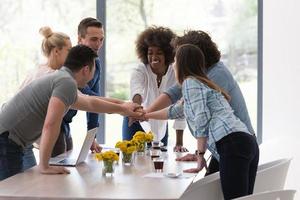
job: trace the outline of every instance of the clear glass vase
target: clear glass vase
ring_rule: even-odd
[[[125,165],[132,165],[133,161],[133,153],[126,153],[122,152],[122,163]]]
[[[137,146],[137,154],[140,155],[144,155],[146,148],[146,143],[145,142],[143,143],[139,143]]]
[[[114,172],[114,161],[112,160],[103,160],[102,175],[105,176],[113,176]]]

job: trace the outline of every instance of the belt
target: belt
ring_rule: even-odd
[[[1,132],[0,137],[7,138],[8,138],[9,134],[9,133],[10,132],[6,131],[2,133]]]

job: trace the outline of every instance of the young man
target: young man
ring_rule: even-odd
[[[0,112],[0,181],[6,178],[22,171],[22,164],[23,148],[31,144],[41,136],[40,149],[40,158],[39,169],[41,173],[48,174],[64,174],[69,172],[66,168],[57,166],[49,166],[48,162],[54,145],[59,134],[62,120],[64,115],[70,107],[91,112],[115,113],[137,117],[142,114],[134,111],[141,106],[131,103],[125,103],[121,101],[113,99],[103,99],[77,94],[77,88],[82,88],[92,79],[95,69],[95,59],[97,56],[91,48],[83,45],[78,45],[71,49],[63,67],[55,72],[34,81],[20,91],[8,102],[3,106]]]
[[[82,20],[81,21],[78,26],[78,44],[85,45],[89,47],[97,54],[101,48],[103,44],[104,36],[104,31],[102,23],[98,20],[94,18],[89,17]],[[99,58],[97,57],[95,60],[95,71],[92,81],[91,79],[84,87],[79,90],[84,94],[92,96],[100,96],[100,77],[101,67]],[[62,131],[66,138],[61,137],[59,138],[65,139],[66,146],[66,150],[72,149],[72,139],[70,131],[70,123],[72,122],[72,118],[77,114],[77,110],[70,110],[65,116],[62,123]],[[97,113],[93,113],[87,112],[87,129],[89,130],[99,126],[99,118]],[[91,147],[92,151],[100,152],[102,148],[98,144],[95,139]],[[61,151],[58,152],[61,153]]]

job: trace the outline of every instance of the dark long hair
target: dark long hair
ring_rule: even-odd
[[[181,45],[186,44],[191,44],[195,45],[199,48],[200,48],[203,53],[205,57],[205,67],[208,68],[212,66],[214,64],[220,61],[221,54],[217,47],[216,43],[213,42],[210,36],[206,32],[199,30],[187,30],[189,31],[185,31],[183,36],[173,39],[172,43],[171,43],[174,48],[176,48]]]
[[[230,100],[230,96],[222,89],[216,84],[208,78],[206,74],[205,59],[204,55],[201,49],[194,45],[190,44],[185,44],[180,46],[179,46],[176,52],[175,58],[176,60],[176,76],[179,83],[180,84],[182,84],[185,79],[189,77],[193,77],[197,79],[209,87],[217,91],[221,92],[224,97],[229,101]]]

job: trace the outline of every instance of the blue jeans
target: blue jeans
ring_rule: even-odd
[[[244,196],[252,194],[253,192],[257,169],[259,158],[259,150],[257,142],[255,137],[249,134],[239,132],[235,132],[228,135],[223,138],[216,143],[217,151],[220,156],[219,166],[220,172],[221,185],[225,200]]]
[[[123,119],[122,132],[122,136],[123,140],[130,140],[132,139],[134,134],[138,131],[144,131],[139,122],[137,122],[133,123],[129,128],[128,125],[128,117],[124,117]],[[166,146],[168,145],[168,126],[167,124],[166,131],[164,138],[160,141]]]
[[[32,148],[33,150],[33,145],[28,145],[30,146],[25,147],[23,151],[24,154],[22,158],[23,162],[22,172],[23,171],[24,171],[36,165],[37,165],[35,156],[34,155],[33,151]]]
[[[73,143],[71,135],[65,136],[68,135],[63,132],[60,132],[60,134],[58,138],[52,151],[52,153],[51,157],[55,157],[56,156],[72,149],[73,149]],[[30,145],[24,148],[23,164],[22,170],[24,171],[36,165],[36,160],[32,148],[33,150],[33,145]]]
[[[14,142],[8,138],[9,133],[5,132],[0,134],[0,180],[2,180],[9,177],[14,175],[20,172],[22,172],[22,163],[23,151],[22,147],[18,145]]]

